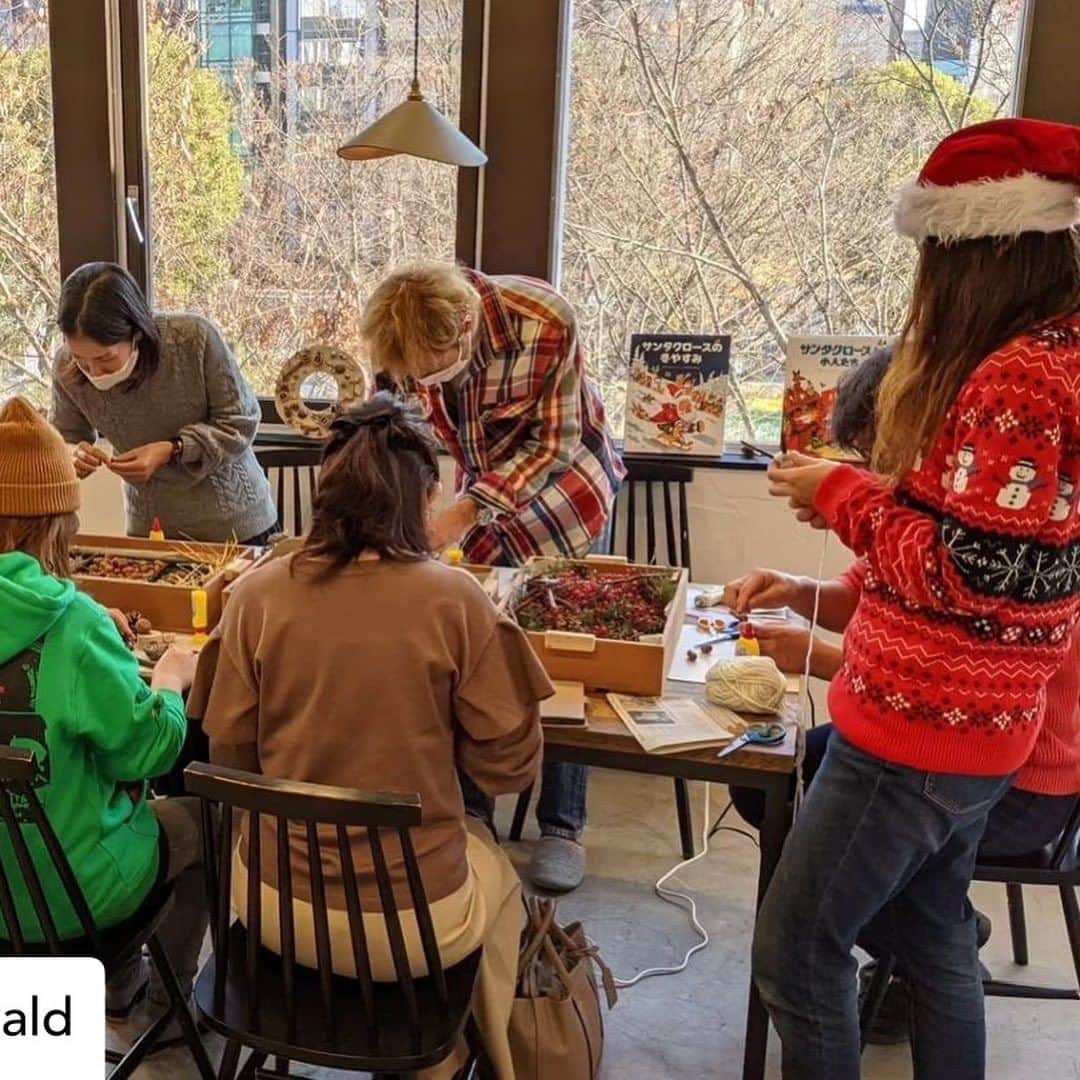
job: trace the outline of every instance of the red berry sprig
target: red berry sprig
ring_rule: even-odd
[[[629,569],[625,571],[600,570],[581,564],[563,564],[546,568],[526,582],[514,608],[516,618],[523,628],[534,631],[554,630],[592,634],[602,639],[635,641],[644,636],[663,632],[666,622],[666,610],[676,588],[672,571]]]

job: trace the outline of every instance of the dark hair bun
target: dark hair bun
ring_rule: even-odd
[[[313,519],[304,554],[309,557],[330,557],[331,565],[339,568],[363,553],[372,551],[387,559],[424,559],[431,553],[426,521],[427,502],[439,479],[438,451],[422,415],[393,395],[383,390],[340,416],[331,424],[313,509]]]

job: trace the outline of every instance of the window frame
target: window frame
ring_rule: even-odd
[[[572,0],[536,0],[529,4],[496,4],[489,0],[463,0],[460,125],[489,153],[489,165],[478,170],[459,170],[456,253],[460,262],[493,273],[517,272],[557,280],[566,154],[564,116],[570,88],[569,43],[573,24]],[[145,103],[146,65],[144,32],[146,0],[48,0],[61,275],[94,258],[126,264],[149,291],[152,262]],[[1080,30],[1080,12],[1070,0],[1028,0],[1028,24],[1018,70],[1020,114],[1080,123],[1080,67],[1055,59]],[[138,187],[136,206],[147,243],[140,245],[124,210],[128,185]],[[531,48],[523,57],[518,45],[529,40]]]

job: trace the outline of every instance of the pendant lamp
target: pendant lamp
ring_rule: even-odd
[[[419,0],[414,1],[414,65],[411,89],[406,101],[392,109],[338,149],[338,155],[347,160],[369,160],[400,154],[405,154],[458,166],[480,166],[487,162],[487,155],[423,98],[418,78],[419,26]]]

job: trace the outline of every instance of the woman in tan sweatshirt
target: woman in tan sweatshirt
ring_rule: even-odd
[[[520,883],[509,861],[479,824],[467,821],[457,774],[462,769],[490,796],[523,790],[535,780],[541,759],[539,702],[553,691],[521,630],[498,613],[472,575],[431,559],[428,535],[429,510],[438,490],[437,458],[421,422],[388,394],[381,394],[335,423],[324,461],[311,530],[299,554],[275,561],[241,579],[218,629],[203,654],[188,711],[202,716],[214,761],[284,779],[420,795],[424,816],[414,840],[444,963],[451,965],[484,944],[476,1015],[500,1078],[513,1078],[507,1038],[521,922]],[[352,850],[362,899],[376,979],[395,978],[365,836],[358,831]],[[323,847],[335,971],[354,976],[340,866],[333,843]],[[299,961],[315,965],[314,935],[304,847],[295,843],[292,868]],[[278,948],[275,837],[263,836],[263,937],[268,948]],[[396,850],[387,853],[400,904],[409,905],[403,864]],[[414,972],[425,970],[412,917],[405,920]],[[234,874],[234,908],[246,909],[245,872]]]

